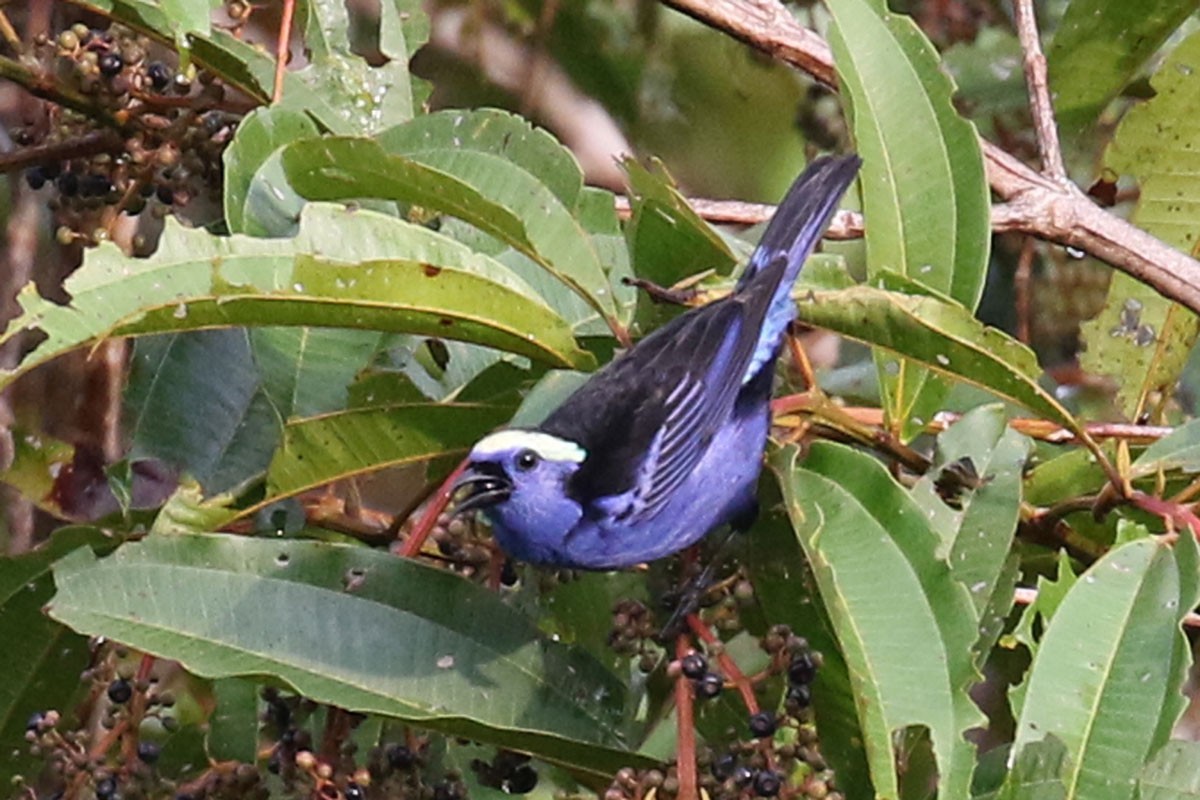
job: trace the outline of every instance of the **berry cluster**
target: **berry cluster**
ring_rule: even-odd
[[[647,673],[651,672],[659,662],[659,654],[653,643],[659,633],[659,627],[647,606],[639,601],[628,599],[617,602],[614,607],[612,625],[608,638],[608,644],[616,653],[638,659],[638,666],[641,671]]]
[[[42,759],[46,766],[45,785],[59,791],[76,793],[88,786],[98,800],[136,800],[156,794],[160,781],[154,769],[162,753],[158,738],[178,728],[172,710],[175,704],[174,693],[160,683],[159,676],[150,670],[139,670],[139,660],[123,648],[100,647],[96,652],[94,663],[81,674],[84,685],[90,688],[83,709],[95,723],[84,727],[68,727],[59,711],[50,710],[33,714],[27,723],[25,737],[31,754]]]
[[[701,699],[711,699],[719,696],[724,687],[725,677],[718,671],[710,670],[708,659],[702,653],[692,652],[679,661],[679,668],[682,675],[692,681],[695,695]]]
[[[71,105],[46,105],[46,114],[11,132],[30,165],[25,178],[31,188],[55,193],[48,203],[59,221],[59,240],[93,242],[107,236],[107,229],[120,211],[133,216],[149,208],[159,215],[201,196],[218,199],[222,180],[222,155],[245,108],[233,109],[226,102],[224,86],[205,71],[177,72],[173,54],[116,23],[104,31],[77,24],[53,37],[39,37],[33,52],[39,74],[64,97],[75,98]]]

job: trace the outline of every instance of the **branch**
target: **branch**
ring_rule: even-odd
[[[1005,204],[993,208],[992,219],[994,230],[1020,232],[1086,252],[1148,285],[1166,297],[1200,313],[1200,263],[1131,224],[1098,208],[1078,187],[1043,176],[990,142],[981,141],[990,187]],[[825,41],[799,24],[778,0],[663,0],[666,4],[695,19],[798,68],[831,87],[837,84],[831,51]]]
[[[1068,181],[1063,161],[1053,108],[1048,86],[1047,63],[1041,47],[1032,0],[1014,0],[1014,15],[1018,35],[1024,56],[1024,64],[1027,86],[1030,97],[1030,108],[1034,123],[1042,164],[1042,172],[1055,181],[1066,185]]]

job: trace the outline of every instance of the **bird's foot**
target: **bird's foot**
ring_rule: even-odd
[[[708,592],[713,587],[715,567],[711,562],[704,570],[687,581],[678,591],[665,596],[663,601],[672,611],[671,616],[656,637],[659,643],[669,643],[681,634],[687,626],[687,618],[699,610]]]

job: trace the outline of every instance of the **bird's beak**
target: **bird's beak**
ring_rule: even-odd
[[[500,467],[486,463],[470,465],[465,473],[454,485],[452,495],[456,500],[454,511],[455,515],[482,508],[490,507],[508,499],[512,491],[512,485],[508,477]]]

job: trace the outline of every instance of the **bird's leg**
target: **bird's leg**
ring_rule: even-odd
[[[621,283],[641,289],[656,303],[667,303],[688,306],[698,293],[695,289],[676,289],[665,287],[645,279],[634,277],[623,277]]]
[[[700,573],[686,582],[679,592],[678,601],[670,617],[658,635],[659,642],[668,642],[680,634],[687,624],[687,618],[698,610],[705,595],[712,586],[715,573],[721,561],[720,557],[725,551],[738,529],[731,526],[716,546],[715,551],[705,567]],[[695,550],[689,553],[694,561]]]

